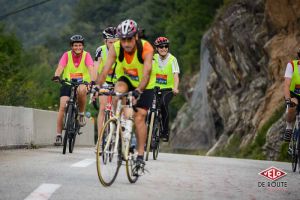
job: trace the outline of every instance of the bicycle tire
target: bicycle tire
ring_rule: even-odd
[[[136,154],[134,153],[134,149],[131,150],[133,151],[128,151],[128,159],[126,161],[126,174],[128,179],[130,183],[134,183],[138,180],[138,176],[133,175],[133,169],[135,169],[136,165]],[[130,140],[129,145],[130,148],[131,146],[132,140]]]
[[[295,172],[297,168],[298,156],[297,157],[296,146],[296,139],[295,141],[294,137],[292,137],[292,142],[291,140],[292,146],[292,153],[291,157],[292,167],[292,171]]]
[[[117,156],[116,154],[115,156],[113,151],[116,144],[116,134],[120,134],[120,129],[118,132],[117,129],[117,120],[112,118],[107,121],[103,127],[102,131],[99,138],[98,137],[97,145],[96,160],[97,172],[100,183],[104,186],[108,186],[112,185],[115,180],[117,176],[122,162],[121,151],[122,145],[121,141],[121,137],[119,137],[118,146],[117,151],[118,149]],[[109,146],[108,147],[106,143],[108,139],[109,141],[109,137],[111,137],[109,144]],[[108,149],[104,152],[106,145]],[[108,175],[109,171],[113,172],[109,174]],[[115,164],[115,168],[111,168],[114,166]]]
[[[156,160],[157,160],[158,155],[159,153],[160,147],[160,143],[159,139],[160,135],[160,125],[159,120],[155,120],[155,123],[152,136],[152,145],[153,159]]]
[[[68,103],[67,108],[65,113],[64,120],[65,132],[63,140],[63,152],[61,153],[65,154],[66,152],[67,145],[68,139],[70,132],[70,121],[72,118],[72,105],[71,107]]]
[[[78,134],[74,133],[74,135],[70,138],[69,139],[69,153],[73,153],[76,139],[76,135]]]
[[[150,122],[148,129],[147,141],[146,146],[146,155],[145,160],[148,161],[149,154],[152,140],[152,135],[154,124],[154,120],[155,114],[156,113],[152,112],[151,111]]]

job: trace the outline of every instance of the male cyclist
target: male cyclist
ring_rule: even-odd
[[[102,33],[104,41],[105,44],[97,48],[96,53],[94,65],[94,67],[98,74],[100,74],[107,59],[108,51],[112,47],[114,43],[117,39],[116,34],[116,28],[114,27],[107,27]],[[99,105],[100,103],[99,110],[97,123],[98,127],[98,137],[100,134],[103,126],[105,105],[107,104],[107,97],[105,96],[99,96]],[[117,78],[116,64],[114,64],[112,68],[109,72],[105,83],[106,86],[111,85],[111,86],[116,82]]]
[[[157,53],[154,55],[152,68],[151,79],[150,77],[149,87],[152,88],[157,85],[161,89],[169,89],[174,92],[172,92],[165,90],[162,91],[162,96],[160,104],[161,104],[161,111],[163,123],[163,132],[161,136],[164,142],[169,142],[169,119],[168,106],[173,96],[179,93],[178,87],[179,83],[179,74],[180,72],[177,60],[169,51],[169,40],[165,37],[158,37],[154,43]]]
[[[84,38],[80,35],[73,35],[70,39],[71,50],[64,53],[61,58],[59,62],[58,66],[52,79],[54,81],[59,82],[61,74],[63,79],[72,80],[70,79],[75,79],[80,82],[85,81],[90,82],[93,86],[96,75],[94,75],[93,62],[92,58],[89,52],[84,51]],[[71,86],[67,84],[61,85],[60,94],[60,103],[57,121],[57,132],[55,145],[56,143],[58,145],[62,143],[62,135],[63,117],[66,103],[69,99],[71,91]],[[87,87],[84,85],[80,85],[77,91],[77,95],[79,108],[79,112],[78,121],[80,126],[84,126],[86,122],[84,114],[86,102],[87,91]]]
[[[300,74],[299,76],[300,68],[300,59],[299,61],[300,55],[300,50],[299,48],[297,53],[298,57],[299,58],[292,61],[287,64],[285,74],[284,91],[285,101],[287,105],[289,105],[288,111],[286,117],[286,124],[287,124],[285,132],[283,137],[284,141],[289,142],[291,139],[292,132],[294,121],[295,123],[296,110],[298,103],[298,99],[296,98],[300,98]]]
[[[121,67],[123,70],[123,74],[116,83],[115,87],[115,91],[123,93],[129,91],[133,91],[133,94],[137,102],[136,106],[137,110],[134,115],[134,119],[137,135],[138,150],[137,162],[137,166],[143,168],[145,164],[143,159],[144,151],[144,147],[146,140],[147,130],[145,120],[147,114],[147,110],[151,105],[151,101],[153,94],[153,90],[145,90],[149,80],[152,66],[153,48],[148,41],[139,39],[138,34],[138,27],[136,22],[130,19],[127,19],[118,25],[117,30],[117,34],[120,40],[114,43],[113,48],[109,49],[107,61],[98,79],[99,86],[103,84],[108,73],[112,66],[117,62],[117,67]]]

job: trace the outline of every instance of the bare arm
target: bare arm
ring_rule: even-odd
[[[96,79],[98,75],[98,71],[101,60],[101,58],[100,58],[96,61],[95,59],[94,64],[94,68],[96,76]]]
[[[106,77],[113,65],[116,61],[116,53],[114,48],[110,48],[108,53],[106,62],[100,74],[97,79],[97,84],[99,84],[101,86],[105,81]]]
[[[89,66],[88,65],[88,69],[91,79],[91,81],[94,81],[95,80],[97,75],[93,65]]]
[[[290,97],[290,88],[289,90],[291,82],[291,78],[285,78],[284,85],[284,93],[285,99],[291,98]]]
[[[136,89],[141,92],[142,91],[145,89],[149,81],[151,73],[152,68],[152,64],[153,52],[149,53],[145,55],[144,64],[143,73],[143,77],[139,85]]]
[[[178,84],[179,86],[179,74],[178,73],[174,73],[174,87],[173,91],[175,95],[179,93]]]
[[[64,67],[63,66],[58,64],[58,66],[55,72],[55,75],[53,76],[59,76],[59,78],[62,73],[64,69]]]

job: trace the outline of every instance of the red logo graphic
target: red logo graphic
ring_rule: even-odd
[[[287,173],[277,168],[272,166],[272,167],[269,168],[260,172],[259,175],[263,176],[273,181],[277,180],[281,178],[287,174]]]

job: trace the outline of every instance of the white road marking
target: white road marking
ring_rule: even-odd
[[[95,159],[85,159],[72,165],[70,166],[73,167],[86,167],[94,163],[95,161]]]
[[[45,184],[42,184],[36,189],[28,196],[24,199],[27,200],[46,200],[50,198],[51,196],[61,185],[57,184],[49,184],[43,183]]]

